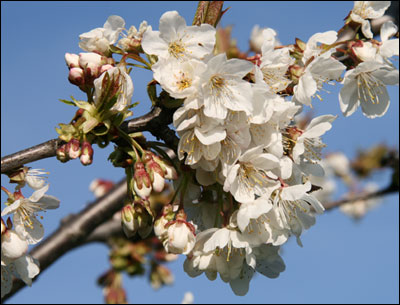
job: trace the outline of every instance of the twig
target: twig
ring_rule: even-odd
[[[344,204],[351,203],[358,201],[365,200],[363,201],[373,198],[378,197],[397,192],[399,192],[399,189],[394,187],[390,187],[374,192],[353,197],[340,200],[324,204],[325,210],[331,210]]]
[[[144,131],[150,131],[154,136],[163,140],[168,146],[174,150],[176,150],[177,144],[179,140],[176,136],[174,131],[167,127],[172,123],[172,116],[175,109],[171,109],[156,107],[154,107],[151,112],[140,117],[125,122],[120,126],[123,130],[129,133]],[[20,167],[25,164],[46,158],[55,156],[57,148],[64,142],[58,139],[54,139],[6,156],[1,159],[1,174],[7,173]]]

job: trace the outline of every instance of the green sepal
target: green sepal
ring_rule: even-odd
[[[61,123],[57,124],[61,127],[57,128],[56,126],[56,131],[59,135],[59,138],[64,141],[67,142],[68,142],[73,138],[77,138],[79,137],[79,133],[77,129],[72,125],[70,124],[66,124]]]
[[[76,106],[74,102],[69,100],[61,99],[58,100],[68,105]]]
[[[125,53],[124,51],[117,47],[113,45],[110,45],[109,48],[109,50],[113,53],[124,55]]]
[[[157,105],[157,104],[159,100],[157,96],[156,87],[157,82],[154,80],[153,80],[149,82],[147,86],[147,92],[153,107],[154,106]]]

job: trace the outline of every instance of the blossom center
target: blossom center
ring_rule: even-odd
[[[360,73],[357,78],[358,93],[358,97],[360,101],[370,102],[373,104],[379,104],[379,95],[383,93],[384,91],[384,84],[379,80],[374,77],[371,73],[365,72],[364,73]]]
[[[191,86],[192,84],[192,79],[185,77],[185,75],[182,71],[181,73],[181,77],[177,82],[177,86],[180,92],[187,88]]]
[[[168,47],[169,54],[178,59],[183,57],[185,52],[185,48],[181,41],[174,41],[176,42],[171,42]]]

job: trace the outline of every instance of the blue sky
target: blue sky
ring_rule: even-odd
[[[184,257],[169,265],[175,274],[175,285],[154,292],[145,278],[125,279],[124,283],[130,303],[179,303],[186,291],[192,291],[196,303],[399,303],[399,204],[398,195],[386,196],[382,205],[356,223],[338,211],[332,211],[318,218],[317,224],[304,234],[302,249],[292,240],[283,247],[282,255],[287,269],[276,279],[269,279],[259,275],[251,281],[249,293],[244,297],[236,297],[227,285],[219,279],[211,282],[203,275],[194,279],[184,274],[182,265]],[[68,123],[76,109],[57,100],[73,95],[78,99],[83,97],[79,90],[67,81],[68,71],[64,61],[64,53],[80,53],[78,35],[103,25],[109,15],[119,15],[125,19],[127,29],[132,25],[138,26],[144,19],[157,30],[160,16],[166,11],[177,10],[191,24],[198,2],[117,2],[13,2],[1,1],[1,156],[6,155],[56,137],[55,127],[60,123]],[[255,24],[275,29],[281,42],[285,44],[292,43],[296,37],[306,41],[313,33],[339,29],[345,17],[353,6],[353,2],[239,2],[225,1],[225,7],[231,7],[222,20],[222,26],[233,25],[233,34],[242,50],[246,50],[251,30]],[[102,291],[96,284],[96,278],[108,268],[108,249],[105,245],[97,244],[79,248],[64,256],[50,268],[43,272],[31,288],[25,288],[9,300],[8,303],[103,303]],[[347,119],[341,115],[337,95],[340,86],[330,86],[322,101],[313,101],[315,115],[328,114],[339,115],[333,127],[322,139],[328,144],[326,152],[341,151],[351,158],[356,155],[357,150],[367,148],[374,144],[382,143],[399,148],[399,102],[398,87],[389,87],[391,102],[389,110],[383,118],[372,120],[366,118],[358,111]],[[90,167],[83,167],[78,161],[62,164],[54,158],[42,160],[31,164],[33,168],[44,168],[49,171],[50,194],[61,199],[61,207],[44,215],[46,235],[54,230],[62,217],[80,210],[94,198],[87,187],[94,178],[99,177],[117,181],[123,177],[122,169],[113,168],[106,160],[112,148],[101,149],[95,147],[95,161]],[[151,73],[137,69],[131,73],[135,88],[133,100],[141,103],[134,110],[134,116],[139,116],[149,111],[150,103],[146,97],[145,85],[151,78]],[[384,187],[389,181],[389,173],[383,172],[373,176],[373,181]],[[8,181],[2,175],[2,186]]]

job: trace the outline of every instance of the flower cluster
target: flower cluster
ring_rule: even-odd
[[[11,291],[12,285],[12,276],[22,279],[29,287],[32,283],[32,280],[40,271],[38,263],[34,258],[27,254],[28,249],[28,245],[37,243],[41,241],[44,235],[44,230],[43,226],[37,218],[39,212],[58,208],[60,201],[53,196],[45,194],[50,186],[46,183],[44,174],[47,174],[41,170],[29,169],[24,167],[10,176],[10,182],[17,183],[16,191],[12,193],[2,186],[2,189],[9,197],[4,208],[1,213],[1,295],[2,297]],[[21,188],[26,184],[34,190],[30,198],[25,198],[21,192]],[[7,216],[10,216],[5,223],[2,218]]]
[[[362,32],[366,39],[349,42],[349,54],[352,59],[352,67],[344,74],[343,86],[340,92],[339,97],[340,106],[342,111],[345,116],[350,116],[361,106],[363,114],[369,118],[374,118],[383,116],[387,111],[389,107],[390,101],[386,86],[389,85],[398,85],[399,81],[399,72],[389,59],[394,56],[399,56],[399,39],[391,39],[398,31],[397,27],[392,21],[388,21],[382,25],[380,32],[381,41],[374,40],[370,27],[370,21],[367,19],[373,19],[381,17],[390,5],[390,1],[356,1],[348,21],[357,22],[361,28]]]
[[[344,116],[350,116],[360,105],[365,116],[375,118],[385,114],[390,103],[385,85],[398,85],[398,71],[390,61],[391,56],[398,55],[398,39],[389,39],[398,32],[393,22],[384,23],[381,30],[381,42],[372,39],[369,20],[382,16],[390,2],[357,2],[347,18],[343,31],[349,26],[358,33],[356,38],[340,43],[337,31],[317,32],[305,42],[299,39],[292,45],[281,45],[274,30],[254,28],[251,43],[255,56],[237,52],[236,57],[216,43],[219,32],[214,27],[223,13],[215,20],[190,27],[177,11],[168,11],[161,16],[158,31],[143,21],[138,31],[133,25],[124,35],[125,20],[118,16],[110,16],[103,27],[80,35],[80,47],[90,53],[66,54],[66,61],[70,70],[69,80],[87,93],[88,101],[63,101],[81,108],[69,125],[60,124],[60,138],[69,143],[58,153],[61,160],[80,157],[83,164],[90,164],[93,151],[88,149],[82,153],[84,141],[105,145],[112,141],[118,144],[109,158],[114,166],[124,167],[127,177],[129,198],[121,212],[123,230],[129,238],[137,233],[144,239],[153,231],[168,253],[188,255],[183,267],[191,277],[204,273],[212,281],[218,274],[239,296],[247,293],[250,281],[256,272],[271,278],[277,277],[286,268],[278,250],[293,235],[300,246],[302,233],[315,224],[317,214],[323,213],[324,207],[318,199],[326,200],[330,193],[316,193],[328,166],[321,160],[324,146],[321,137],[332,128],[336,115],[321,115],[302,125],[296,121],[305,106],[311,106],[314,98],[322,99],[321,92],[326,84],[343,83],[338,99]],[[147,89],[152,104],[173,110],[173,124],[179,137],[176,156],[180,162],[179,175],[171,164],[155,154],[166,155],[163,143],[147,142],[141,133],[127,134],[118,127],[130,113],[133,84],[126,65],[153,70],[153,80],[149,82]],[[176,180],[173,198],[156,211],[150,201],[152,192],[160,193],[165,189],[166,179]],[[123,55],[119,62],[112,58],[113,54]],[[161,93],[157,96],[156,84],[161,86]],[[138,64],[127,63],[128,59],[136,60]]]
[[[247,60],[227,58],[226,54],[213,54],[216,30],[207,24],[199,26],[187,26],[183,18],[174,11],[166,13],[161,17],[159,31],[150,30],[145,32],[142,39],[142,49],[148,54],[157,56],[158,60],[152,67],[154,78],[171,97],[184,100],[183,105],[175,111],[173,121],[180,138],[177,154],[179,159],[195,171],[196,180],[180,182],[186,186],[180,189],[187,213],[181,209],[175,214],[172,208],[166,207],[155,223],[155,231],[169,252],[188,255],[184,268],[190,276],[196,276],[204,272],[212,280],[218,273],[223,281],[228,282],[236,294],[242,295],[247,292],[250,279],[256,271],[269,277],[276,277],[286,268],[279,254],[279,246],[285,243],[291,235],[295,235],[300,245],[300,234],[315,223],[315,213],[321,214],[325,208],[311,193],[310,175],[323,176],[323,170],[319,162],[324,145],[320,138],[331,127],[335,117],[331,115],[320,116],[312,120],[308,126],[302,129],[293,123],[293,117],[301,110],[297,103],[310,104],[311,98],[325,81],[338,78],[346,67],[331,56],[331,52],[325,52],[316,42],[333,43],[336,39],[336,33],[331,32],[314,35],[304,47],[302,60],[296,62],[289,47],[275,48],[277,44],[274,31],[268,30],[263,33],[262,55],[258,66]],[[191,202],[187,190],[189,184],[198,185],[204,199],[196,198],[197,203]],[[290,85],[295,92],[292,102],[281,95]],[[297,80],[292,77],[291,71],[296,71]]]

